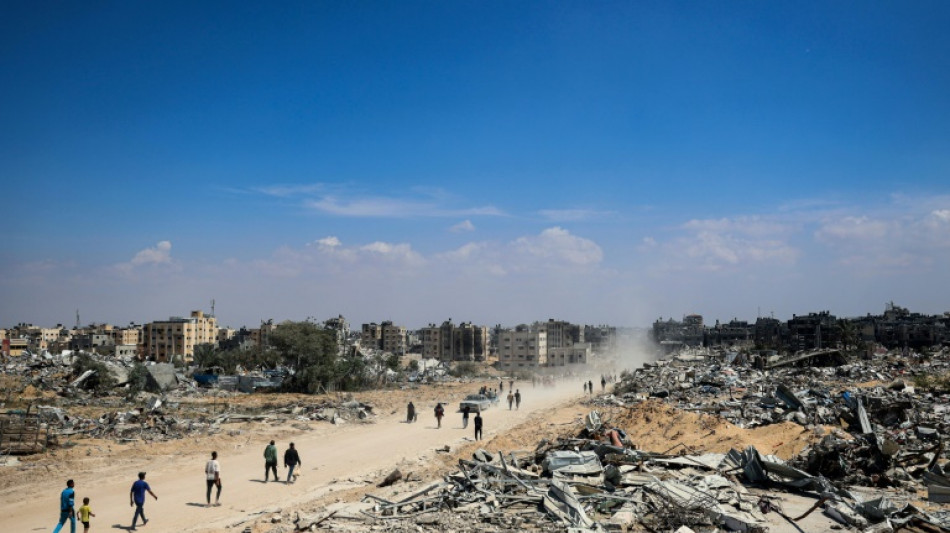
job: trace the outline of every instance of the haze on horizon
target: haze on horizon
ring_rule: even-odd
[[[5,2],[0,20],[0,162],[5,243],[0,249],[0,326],[73,324],[77,308],[84,322],[148,322],[215,306],[221,325],[255,327],[264,319],[324,320],[342,313],[352,325],[390,320],[413,329],[445,320],[510,325],[554,318],[579,323],[647,327],[654,319],[700,312],[710,322],[827,310],[841,317],[880,313],[889,301],[928,315],[950,311],[950,37],[950,4],[945,2],[807,3],[453,2],[205,2],[117,3]]]

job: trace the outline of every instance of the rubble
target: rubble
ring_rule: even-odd
[[[627,376],[614,393],[589,400],[593,407],[619,412],[650,402],[663,402],[679,410],[722,418],[742,428],[753,428],[778,424],[797,424],[812,444],[786,460],[749,446],[722,453],[704,453],[679,444],[662,451],[639,450],[605,412],[592,411],[573,434],[539,443],[533,452],[474,450],[471,459],[459,460],[457,471],[398,498],[373,494],[365,496],[361,531],[536,531],[556,529],[574,532],[641,531],[768,531],[775,516],[800,532],[802,520],[828,520],[825,528],[870,531],[950,531],[950,511],[934,511],[934,505],[950,502],[950,474],[942,440],[950,426],[950,397],[944,392],[919,390],[909,384],[914,373],[950,370],[949,354],[941,352],[922,368],[912,369],[892,359],[845,362],[838,356],[825,358],[832,367],[799,366],[773,359],[765,370],[751,366],[730,366],[718,362],[656,363]],[[782,509],[782,495],[804,497],[814,503],[792,517]],[[332,529],[352,527],[352,517],[345,523],[329,516],[322,527]],[[815,359],[799,354],[796,361],[813,363]],[[739,364],[754,358],[734,358]]]
[[[354,401],[343,394],[332,400],[325,397],[306,402],[298,401],[284,405],[267,407],[259,412],[236,412],[228,400],[241,392],[237,386],[230,390],[200,387],[171,364],[146,364],[145,392],[138,392],[130,401],[127,390],[133,361],[90,354],[96,362],[104,364],[118,384],[116,389],[99,396],[81,387],[96,371],[88,370],[77,376],[72,375],[73,353],[65,352],[59,356],[45,355],[10,360],[3,366],[3,374],[20,381],[20,389],[36,391],[35,397],[25,402],[25,409],[10,410],[0,418],[0,453],[33,454],[63,444],[71,439],[84,438],[109,439],[119,443],[178,439],[197,434],[206,435],[220,433],[224,424],[250,421],[274,423],[326,421],[336,424],[348,422],[372,423],[375,417],[373,406]],[[272,377],[265,383],[255,376],[249,376],[252,389],[275,384]],[[24,427],[24,420],[29,422],[28,432]]]

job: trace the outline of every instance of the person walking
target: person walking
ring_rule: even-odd
[[[520,405],[521,399],[520,390],[516,390],[514,397],[515,399],[515,407],[517,411],[520,407]]]
[[[143,526],[149,523],[144,514],[145,495],[147,491],[157,502],[157,497],[145,480],[146,472],[138,472],[138,480],[133,483],[130,492],[130,507],[133,506],[136,508],[132,523],[131,530],[135,530],[137,519],[141,517]]]
[[[471,409],[469,405],[465,405],[462,410],[462,417],[463,429],[467,428],[467,426],[469,421],[469,417]]]
[[[435,416],[437,420],[437,428],[441,428],[441,421],[444,415],[444,409],[441,403],[437,403],[435,410]]]
[[[407,408],[407,423],[411,423],[415,421],[416,417],[415,407],[412,401],[409,401]]]
[[[76,516],[74,507],[75,499],[75,484],[74,480],[70,479],[66,481],[66,488],[61,492],[60,499],[60,515],[58,523],[52,533],[59,533],[63,527],[67,519],[70,521],[70,533],[76,533]]]
[[[86,496],[83,500],[83,506],[79,508],[78,513],[79,521],[83,524],[84,528],[84,533],[88,533],[90,528],[90,517],[94,517],[97,516],[93,513],[89,504],[90,502],[90,498]]]
[[[509,389],[509,395],[508,393],[507,399],[509,406],[509,410],[511,410],[513,405],[514,397],[513,393]]]
[[[592,395],[593,391],[593,385],[592,381],[589,380],[588,383],[588,390],[591,395]]]
[[[275,482],[279,480],[277,471],[278,457],[278,451],[274,440],[271,440],[269,444],[265,449],[263,455],[265,459],[265,483],[268,481],[269,475],[272,471]]]
[[[476,415],[474,419],[474,433],[476,441],[481,439],[482,437],[483,420],[481,416],[480,412],[476,412]]]
[[[584,394],[586,395],[588,391],[588,386],[587,382],[584,382],[583,384]]]
[[[286,483],[292,483],[295,481],[294,470],[297,466],[302,466],[302,462],[296,449],[293,442],[291,442],[288,449],[285,451],[284,458],[284,466],[289,469]]]
[[[206,464],[205,469],[207,490],[206,495],[207,506],[211,507],[211,496],[212,488],[216,486],[217,490],[215,500],[215,507],[220,505],[219,501],[222,488],[220,474],[220,466],[217,460],[218,453],[214,450],[211,454],[211,459]]]

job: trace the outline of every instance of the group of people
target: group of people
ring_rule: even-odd
[[[54,533],[59,533],[68,520],[70,524],[70,533],[76,533],[77,515],[84,528],[84,533],[89,531],[91,518],[96,516],[92,511],[89,497],[83,497],[83,504],[79,509],[75,509],[75,488],[76,484],[74,480],[70,479],[66,482],[67,487],[60,494],[60,515],[58,523],[54,529]],[[144,513],[145,495],[150,494],[155,500],[159,499],[145,480],[146,472],[138,472],[138,478],[132,485],[130,492],[130,507],[135,507],[132,524],[130,530],[136,530],[137,521],[140,517],[143,525],[149,523]]]
[[[607,382],[614,382],[616,378],[611,375],[602,375],[600,380],[601,388],[602,392],[605,392]],[[585,394],[593,394],[594,390],[594,383],[589,380],[583,383],[584,391]]]
[[[509,388],[509,393],[507,399],[510,411],[514,403],[516,410],[520,408],[521,397],[520,390],[516,390],[513,394]]]
[[[88,533],[90,526],[90,518],[95,516],[91,509],[89,497],[83,497],[83,504],[79,509],[75,509],[75,481],[70,479],[60,496],[60,517],[53,533],[59,533],[68,520],[70,524],[70,533],[76,533],[77,516],[84,527],[84,531]],[[146,472],[138,472],[138,478],[132,485],[130,491],[130,506],[135,508],[130,530],[135,530],[140,518],[143,526],[150,521],[145,517],[144,508],[147,493],[157,500],[157,496],[145,480]],[[214,505],[219,507],[222,488],[221,469],[216,451],[211,451],[211,458],[205,465],[206,493],[206,506],[212,506],[211,499],[212,491],[216,488]],[[302,464],[299,454],[292,441],[283,456],[284,467],[288,469],[286,483],[293,483],[299,474],[295,474],[295,469]],[[265,468],[265,484],[269,479],[269,473],[273,473],[274,481],[278,481],[277,468],[277,450],[275,441],[271,440],[264,450]]]

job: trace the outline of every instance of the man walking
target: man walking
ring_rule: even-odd
[[[514,397],[513,393],[510,389],[508,394],[507,399],[509,406],[509,410],[511,410],[513,405]]]
[[[58,524],[54,530],[54,533],[59,533],[68,518],[70,521],[70,533],[76,533],[76,517],[74,507],[75,499],[74,480],[71,479],[66,482],[67,487],[61,492],[60,501],[60,516]]]
[[[212,489],[215,485],[217,488],[215,502],[215,506],[220,506],[219,500],[222,488],[220,474],[220,467],[217,458],[217,451],[212,451],[211,458],[206,464],[205,470],[207,490],[206,495],[207,506],[211,507],[211,501],[210,501]]]
[[[289,468],[288,475],[286,483],[292,483],[295,481],[294,472],[295,467],[302,464],[298,453],[294,446],[294,442],[291,442],[288,449],[285,451],[284,458],[284,464],[285,468]]]
[[[444,409],[441,403],[437,403],[435,410],[435,416],[437,420],[437,428],[441,428],[441,421],[444,415]]]
[[[482,437],[483,420],[480,414],[480,412],[476,412],[476,415],[474,419],[474,425],[475,441],[480,440]]]
[[[142,525],[149,523],[144,514],[145,493],[148,492],[157,501],[157,496],[152,492],[149,485],[145,480],[146,472],[138,472],[138,480],[133,483],[130,492],[130,506],[134,505],[136,509],[133,519],[131,530],[135,530],[137,520],[141,515],[142,521]]]
[[[516,391],[514,396],[515,400],[515,407],[517,411],[520,407],[520,402],[521,400],[520,389]]]
[[[470,411],[471,409],[469,405],[465,405],[462,410],[462,417],[463,429],[467,428],[467,427],[469,420]]]
[[[275,483],[278,480],[277,468],[278,460],[277,456],[278,452],[274,440],[271,440],[269,444],[264,450],[265,466],[265,483],[268,481],[269,475],[272,471]]]

